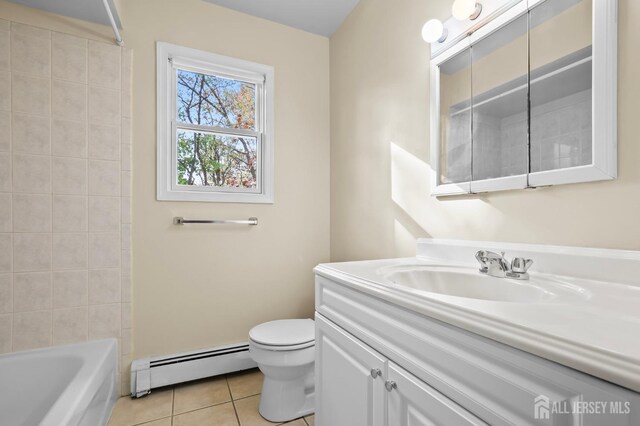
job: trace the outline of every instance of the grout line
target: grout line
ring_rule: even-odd
[[[173,426],[174,413],[175,403],[175,391],[176,389],[175,384],[172,388],[172,402],[171,415],[170,422],[171,426]]]
[[[258,393],[250,395],[244,396],[234,399],[232,397],[233,401],[238,401],[254,397],[262,394],[260,393],[262,392],[258,392]]]
[[[226,382],[229,393],[236,418],[237,422],[239,426],[242,426],[240,421],[238,413],[235,404],[235,400],[234,402],[233,396],[229,383],[228,379],[228,375],[225,375],[224,377]]]

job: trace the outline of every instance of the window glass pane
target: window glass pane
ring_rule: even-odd
[[[473,181],[526,174],[528,170],[528,63],[527,15],[522,15],[472,46],[473,70]]]
[[[471,50],[467,49],[442,63],[440,67],[440,149],[441,154],[440,163],[440,183],[455,183],[468,182],[471,178]]]
[[[177,129],[177,185],[237,188],[257,188],[257,139],[253,137],[241,137],[206,133],[194,132],[187,130]]]
[[[592,164],[592,62],[591,58],[592,32],[592,0],[548,0],[531,10],[530,15],[531,81],[531,171],[536,172]]]
[[[177,120],[182,122],[202,125],[255,130],[256,126],[255,114],[256,84],[177,69]]]

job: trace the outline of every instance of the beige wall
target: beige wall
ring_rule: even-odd
[[[134,181],[133,185],[134,303],[134,357],[167,354],[246,340],[249,329],[260,322],[279,318],[312,316],[313,310],[313,266],[329,259],[329,43],[328,39],[222,8],[200,0],[135,0],[121,3],[120,14],[125,28],[123,35],[126,45],[134,50]],[[156,201],[156,152],[155,43],[159,40],[275,66],[275,204],[230,204]],[[173,216],[192,218],[233,218],[259,217],[260,225],[256,227],[208,226],[172,226]]]
[[[130,131],[131,51],[101,40],[99,25],[92,30],[84,24],[0,1],[0,43],[0,353],[113,337],[119,339],[124,392],[127,388],[131,337],[130,222]]]
[[[331,40],[331,254],[333,260],[359,259],[411,255],[415,253],[415,238],[426,236],[442,238],[474,239],[633,249],[640,249],[640,227],[637,220],[640,209],[640,151],[634,122],[638,111],[636,95],[640,89],[640,82],[636,77],[640,68],[640,58],[636,52],[640,29],[634,22],[640,18],[640,3],[633,0],[619,0],[619,178],[615,181],[437,199],[430,196],[429,119],[429,47],[420,39],[420,29],[425,21],[434,17],[445,19],[449,14],[450,0],[425,1],[421,0],[362,0]]]

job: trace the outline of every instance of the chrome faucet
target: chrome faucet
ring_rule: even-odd
[[[511,278],[524,280],[529,279],[529,275],[527,271],[534,261],[529,259],[515,257],[511,263],[504,257],[505,253],[501,252],[500,254],[494,252],[483,250],[481,250],[476,253],[475,257],[480,264],[480,273],[500,278]]]

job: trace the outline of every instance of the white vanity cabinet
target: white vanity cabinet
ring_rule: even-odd
[[[344,331],[320,315],[316,315],[316,322],[316,402],[316,421],[318,425],[373,426],[393,425],[398,426],[427,425],[482,425],[486,424],[403,369]]]
[[[356,277],[337,273],[333,276],[329,268],[319,267],[316,271],[316,422],[319,426],[489,425],[570,425],[593,426],[640,425],[640,395],[635,392],[545,359],[452,326],[419,313],[411,304],[417,302],[406,299],[401,303],[381,296],[380,289]],[[596,402],[607,405],[607,412],[600,414],[575,411],[572,407]]]

